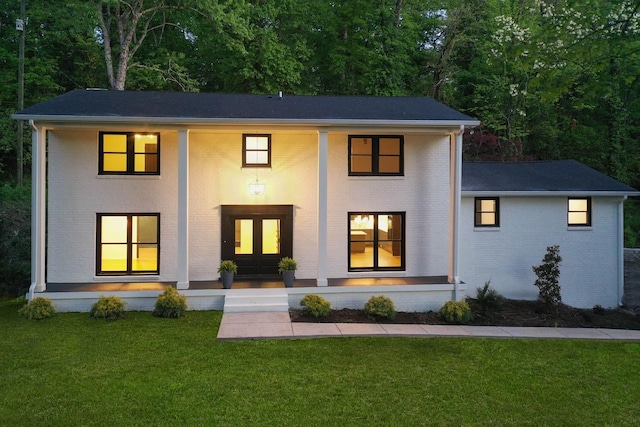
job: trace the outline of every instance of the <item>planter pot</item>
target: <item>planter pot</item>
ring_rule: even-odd
[[[286,270],[282,272],[283,280],[286,287],[293,287],[293,285],[295,278],[295,270]]]
[[[230,289],[232,285],[234,276],[234,272],[221,272],[221,277],[224,289]]]

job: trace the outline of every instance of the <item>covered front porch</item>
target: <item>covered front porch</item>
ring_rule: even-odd
[[[383,294],[393,300],[398,311],[420,311],[437,310],[448,300],[454,298],[455,291],[453,283],[448,283],[446,276],[423,276],[419,277],[338,278],[328,279],[328,286],[317,286],[316,279],[297,279],[292,288],[285,288],[281,280],[235,280],[231,289],[223,289],[221,281],[189,281],[189,287],[179,291],[187,297],[189,310],[225,310],[225,299],[230,294],[247,298],[256,297],[256,311],[260,311],[259,304],[260,299],[265,301],[277,296],[286,300],[289,308],[298,308],[301,297],[311,293],[318,294],[330,301],[333,309],[350,308],[362,308],[370,296]],[[169,286],[176,287],[176,282],[94,282],[92,283],[48,283],[46,291],[35,295],[51,299],[57,310],[62,312],[69,311],[87,312],[101,295],[114,295],[123,299],[127,304],[127,310],[153,310],[158,295]],[[464,284],[457,284],[457,292],[464,293]]]

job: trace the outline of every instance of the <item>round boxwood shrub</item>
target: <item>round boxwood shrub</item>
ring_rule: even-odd
[[[326,317],[330,314],[331,310],[331,305],[329,301],[318,295],[314,294],[308,294],[301,299],[300,304],[302,306],[305,313],[312,316],[317,318]]]
[[[472,313],[471,309],[466,301],[455,301],[451,300],[446,302],[439,312],[440,317],[446,322],[452,324],[465,324],[470,322],[472,318]]]
[[[395,307],[393,301],[389,298],[383,295],[378,296],[372,296],[367,302],[364,307],[365,314],[369,317],[374,320],[387,319],[394,319],[396,314]]]
[[[187,309],[187,303],[186,296],[182,295],[174,288],[170,286],[161,294],[158,297],[155,304],[155,308],[152,312],[153,316],[167,318],[178,318],[184,316]]]
[[[98,319],[104,319],[108,321],[112,321],[126,317],[125,312],[125,307],[126,303],[116,296],[101,296],[99,300],[93,305],[89,313],[91,318]]]
[[[49,318],[55,315],[56,311],[52,304],[51,300],[43,297],[36,297],[27,304],[22,307],[19,311],[19,314],[24,317],[31,320],[40,320],[44,319]]]

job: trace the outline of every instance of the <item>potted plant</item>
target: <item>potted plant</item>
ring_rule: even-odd
[[[295,271],[297,268],[297,262],[293,259],[289,257],[284,257],[280,259],[278,266],[278,272],[282,274],[284,283],[286,287],[292,287],[295,279]]]
[[[221,279],[223,283],[223,287],[226,289],[230,289],[232,285],[234,276],[237,272],[237,266],[235,262],[231,260],[223,260],[220,265],[217,271],[221,276]]]

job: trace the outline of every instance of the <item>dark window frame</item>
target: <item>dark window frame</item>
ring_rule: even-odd
[[[347,213],[347,221],[348,245],[347,243],[348,269],[349,272],[385,271],[406,271],[406,212],[392,211],[389,212],[385,211],[368,212],[358,211],[352,211]],[[399,267],[382,267],[378,265],[378,253],[380,240],[376,232],[378,228],[378,217],[381,215],[400,216],[402,226],[400,239],[388,239],[384,241],[400,241],[400,248],[401,252],[400,256],[401,262]],[[373,255],[373,267],[351,267],[352,242],[355,242],[351,238],[351,217],[355,215],[368,216],[375,217],[373,225],[372,241]]]
[[[160,175],[161,143],[161,136],[159,132],[121,132],[99,131],[98,158],[98,175],[145,175],[158,176]],[[127,158],[127,171],[104,171],[104,135],[125,135],[127,138],[126,154]],[[157,171],[147,172],[145,171],[141,172],[135,171],[135,158],[136,154],[135,149],[135,135],[155,135],[157,139],[157,149],[156,153],[145,153],[145,155],[152,155],[156,156],[157,162]]]
[[[160,244],[161,240],[160,235],[160,213],[96,213],[96,276],[135,276],[156,275],[160,275]],[[127,268],[123,271],[101,271],[102,251],[102,217],[120,217],[127,216]],[[134,243],[132,240],[132,218],[135,217],[152,216],[157,218],[156,242],[135,242],[135,244],[157,244],[156,265],[157,269],[153,270],[133,271],[132,266],[132,247]]]
[[[567,197],[567,225],[570,227],[592,227],[592,197]],[[582,213],[583,212],[587,214],[587,223],[571,223],[569,219],[569,215],[574,212],[578,212]],[[570,200],[586,200],[587,204],[587,211],[579,210],[570,210]]]
[[[404,135],[348,135],[348,170],[349,176],[404,176]],[[352,172],[352,138],[371,138],[372,142],[371,165],[371,172]],[[390,139],[395,138],[399,139],[399,153],[397,157],[399,158],[399,172],[380,172],[379,167],[380,163],[379,142],[381,138],[388,138]]]
[[[242,134],[242,167],[271,168],[271,155],[272,153],[271,134]],[[247,137],[263,137],[267,138],[267,150],[261,150],[255,149],[247,150],[246,143]],[[267,164],[259,163],[247,163],[247,151],[252,152],[267,152]]]
[[[474,227],[481,228],[500,228],[500,197],[474,197]],[[482,224],[479,220],[479,216],[483,213],[495,213],[495,224]],[[495,211],[482,211],[479,206],[483,200],[490,200],[495,202]]]

